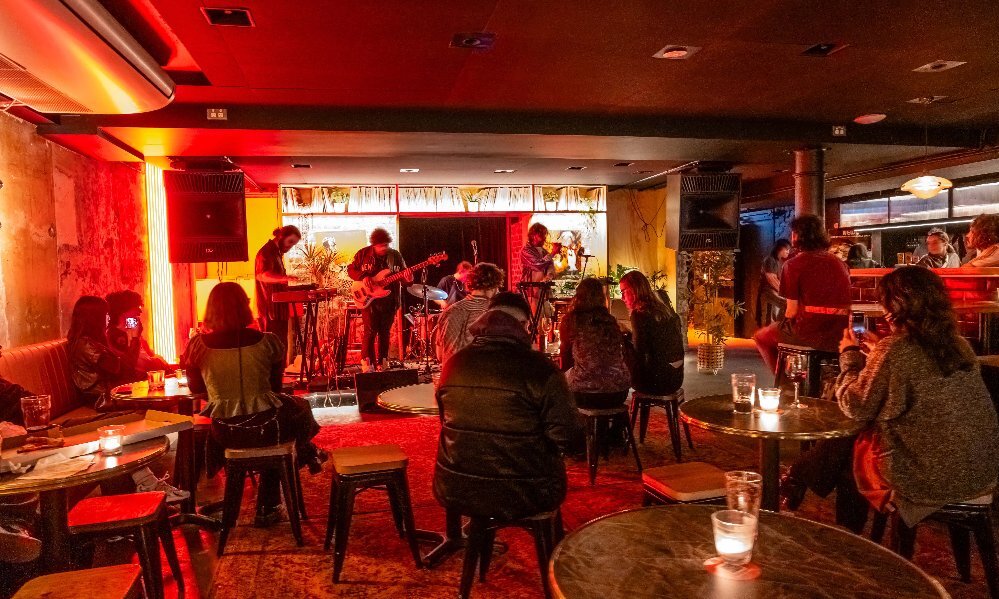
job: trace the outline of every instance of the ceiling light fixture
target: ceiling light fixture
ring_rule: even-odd
[[[307,169],[311,168],[311,164],[303,163],[294,163],[290,166],[295,169]]]
[[[632,162],[619,162],[612,165],[615,167],[629,167],[634,165],[636,163]]]
[[[940,72],[952,69],[965,64],[965,61],[955,61],[937,60],[913,69],[913,72],[930,73]]]
[[[202,7],[202,13],[210,24],[216,26],[247,27],[253,27],[255,24],[249,10],[244,8],[216,8]]]
[[[874,124],[883,121],[888,115],[881,113],[870,113],[855,117],[852,121],[858,124],[867,125]]]
[[[581,171],[585,169],[587,167],[583,166],[570,166],[566,168],[566,170],[573,171]]]
[[[488,32],[471,32],[469,33],[458,33],[454,34],[450,43],[450,47],[477,50],[487,50],[492,48],[497,34]]]
[[[907,181],[901,186],[901,190],[914,196],[921,199],[929,199],[937,196],[940,192],[950,188],[953,186],[952,182],[945,178],[930,174],[924,170],[921,175]],[[924,128],[924,161],[926,160],[928,152],[928,117]],[[927,108],[930,104],[926,104]]]
[[[416,173],[420,172],[420,168],[402,168],[398,170],[401,173]]]
[[[701,47],[670,44],[661,49],[652,56],[655,58],[673,60],[682,60],[690,58],[691,56],[699,51]]]
[[[845,44],[833,42],[826,42],[812,45],[803,51],[802,55],[809,57],[827,57],[847,47],[849,44]]]
[[[516,170],[514,169],[498,169],[493,171],[494,173],[499,174],[507,174],[516,172]]]

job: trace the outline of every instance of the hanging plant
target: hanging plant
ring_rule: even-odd
[[[472,192],[467,190],[461,192],[462,197],[466,205],[466,212],[479,212],[480,206],[480,192]]]
[[[336,213],[345,213],[347,210],[347,205],[349,198],[349,192],[338,188],[334,188],[329,192],[329,197],[332,203],[333,211]]]

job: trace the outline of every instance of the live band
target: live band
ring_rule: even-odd
[[[413,327],[405,357],[435,362],[433,338],[436,313],[467,296],[465,281],[473,266],[470,262],[460,261],[454,273],[443,277],[436,286],[413,282],[418,274],[426,278],[426,269],[447,260],[445,252],[437,253],[410,267],[400,252],[392,247],[392,235],[384,229],[376,228],[369,234],[369,245],[356,252],[346,271],[353,283],[350,292],[348,311],[359,312],[362,326],[360,367],[363,372],[388,369],[391,332],[402,303],[403,289],[420,300],[405,317]],[[303,237],[295,226],[289,225],[274,230],[272,238],[259,249],[255,261],[256,302],[260,329],[274,333],[283,340],[289,340],[289,323],[296,318],[304,318],[304,327],[295,327],[299,349],[303,355],[301,380],[306,382],[314,375],[342,374],[346,352],[346,322],[334,339],[322,339],[317,329],[318,304],[334,299],[340,294],[334,290],[297,285],[298,279],[285,271],[284,257]],[[549,233],[543,224],[535,223],[528,231],[528,241],[520,252],[521,281],[517,288],[531,301],[536,332],[538,319],[550,315],[549,293],[555,273],[555,262],[562,249],[556,242],[550,252],[544,248]],[[332,346],[334,359],[325,364],[320,360],[321,348]]]

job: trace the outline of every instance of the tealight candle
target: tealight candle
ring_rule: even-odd
[[[724,510],[712,513],[712,521],[716,551],[728,568],[737,569],[741,568],[750,562],[757,531],[757,518],[749,513],[736,510]]]
[[[762,388],[758,390],[759,398],[759,405],[761,410],[765,412],[776,412],[779,407],[781,393],[781,389],[777,388]]]
[[[122,452],[123,432],[125,428],[123,425],[112,425],[98,428],[100,451],[105,455],[117,455]]]

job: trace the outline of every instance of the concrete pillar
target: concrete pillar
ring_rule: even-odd
[[[794,191],[795,215],[814,214],[825,218],[824,191],[824,148],[812,146],[794,150]]]

